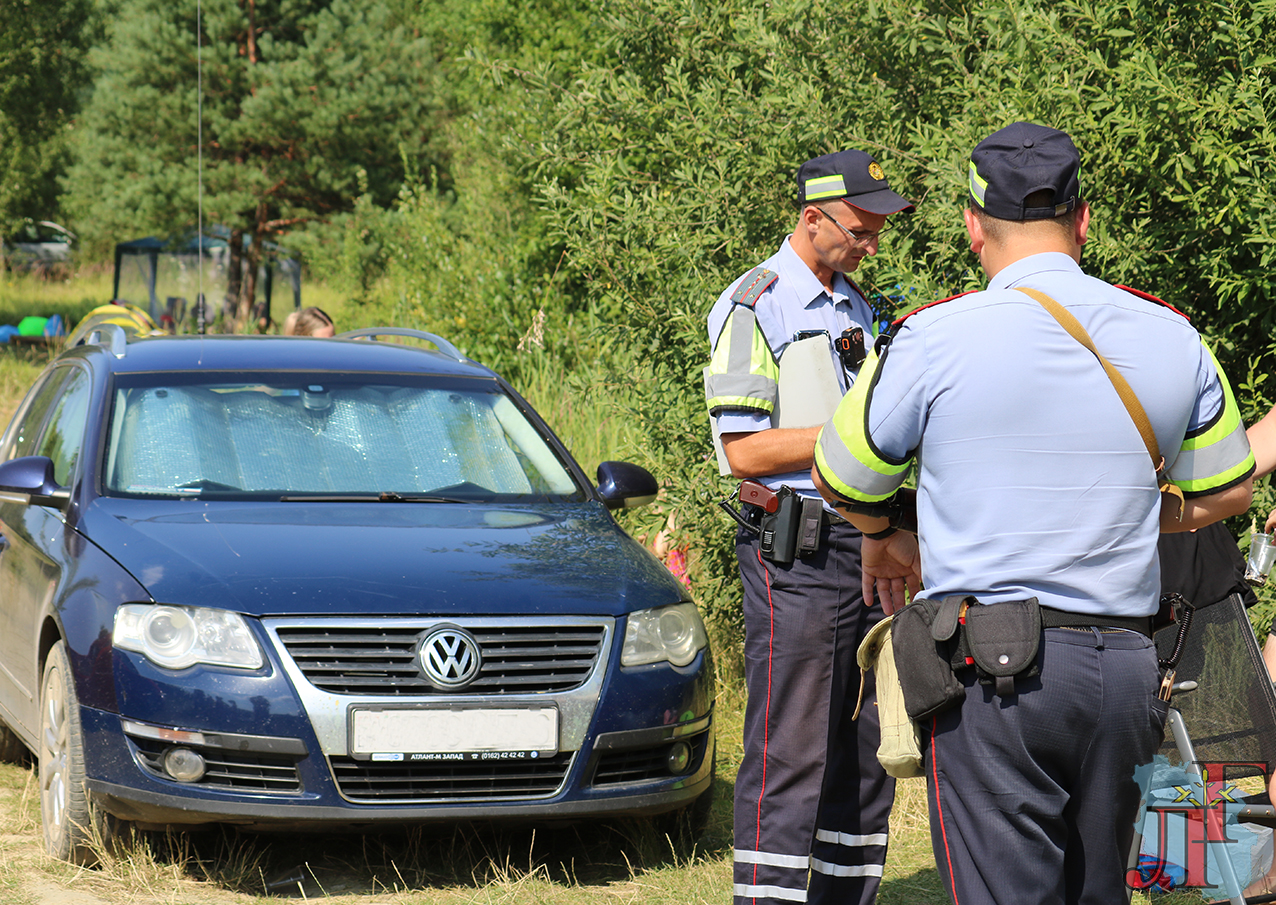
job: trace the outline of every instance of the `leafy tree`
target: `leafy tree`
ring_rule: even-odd
[[[1267,170],[1276,150],[1272,81],[1275,3],[1208,1],[1188,7],[1163,0],[990,1],[976,5],[948,0],[877,0],[835,8],[807,1],[686,3],[681,0],[601,0],[591,8],[594,49],[565,79],[525,59],[516,65],[497,48],[487,60],[494,98],[515,94],[521,106],[506,111],[498,133],[474,118],[475,140],[498,150],[508,172],[535,185],[537,231],[524,235],[539,246],[508,262],[506,284],[545,279],[546,252],[558,251],[553,270],[561,309],[606,323],[610,340],[592,365],[641,429],[640,457],[661,479],[677,518],[678,543],[693,546],[692,577],[698,597],[719,630],[731,631],[738,594],[729,544],[730,526],[712,506],[733,483],[719,478],[710,453],[700,374],[708,353],[703,317],[725,284],[772,251],[792,226],[793,171],[803,159],[842,147],[857,146],[877,155],[897,188],[920,204],[857,276],[886,315],[983,283],[958,214],[965,201],[965,160],[977,140],[1017,118],[1048,123],[1070,131],[1084,155],[1083,179],[1096,214],[1085,266],[1098,275],[1161,295],[1193,317],[1223,360],[1251,417],[1265,411],[1273,394],[1264,378],[1274,367],[1271,263],[1276,217]]]
[[[538,150],[543,146],[544,124],[531,109],[543,103],[535,83],[570,84],[578,70],[604,51],[594,38],[592,0],[420,0],[415,20],[433,51],[439,89],[438,166],[421,172],[405,186],[395,222],[383,222],[386,249],[402,319],[447,336],[519,384],[549,363],[567,371],[575,394],[590,392],[586,371],[609,341],[588,305],[588,293],[571,283],[560,242],[546,235],[545,214],[537,205],[533,187]]]
[[[404,162],[428,153],[431,76],[423,41],[394,19],[386,3],[355,0],[209,0],[203,4],[201,51],[196,46],[196,4],[191,0],[122,0],[106,45],[93,55],[100,72],[76,142],[77,161],[68,178],[69,193],[84,229],[103,248],[116,236],[143,230],[172,234],[193,229],[198,210],[200,111],[202,101],[203,200],[205,221],[230,227],[232,256],[247,242],[243,284],[238,293],[238,320],[246,320],[264,244],[292,230],[351,209],[357,196],[366,194],[382,205],[391,203],[403,178]]]
[[[63,130],[77,107],[77,95],[88,75],[87,56],[95,19],[92,0],[0,0],[0,131],[0,235],[9,232],[20,218],[47,218],[56,211],[58,192],[57,178],[66,164]]]

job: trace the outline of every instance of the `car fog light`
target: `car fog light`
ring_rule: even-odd
[[[686,772],[690,765],[692,754],[690,745],[684,741],[678,741],[671,746],[666,759],[667,768],[671,774],[680,775]]]
[[[187,748],[171,748],[164,754],[163,763],[165,772],[173,779],[179,782],[190,783],[198,781],[205,775],[206,767],[204,758],[199,754]]]

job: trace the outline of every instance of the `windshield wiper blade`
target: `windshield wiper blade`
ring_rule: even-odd
[[[391,490],[378,493],[354,494],[290,494],[279,497],[281,502],[385,502],[408,503],[468,503],[474,501],[427,494],[401,494]]]

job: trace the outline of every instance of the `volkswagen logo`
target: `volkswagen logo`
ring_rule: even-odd
[[[456,627],[443,627],[433,631],[425,637],[420,648],[420,660],[427,678],[437,687],[448,689],[457,689],[466,686],[477,676],[481,663],[481,657],[478,643],[468,632]]]

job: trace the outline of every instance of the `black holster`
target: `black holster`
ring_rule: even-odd
[[[775,513],[763,515],[760,524],[760,551],[763,558],[778,564],[791,564],[796,557],[819,549],[821,529],[824,523],[822,502],[818,499],[803,497],[785,485],[777,493],[779,504]]]

